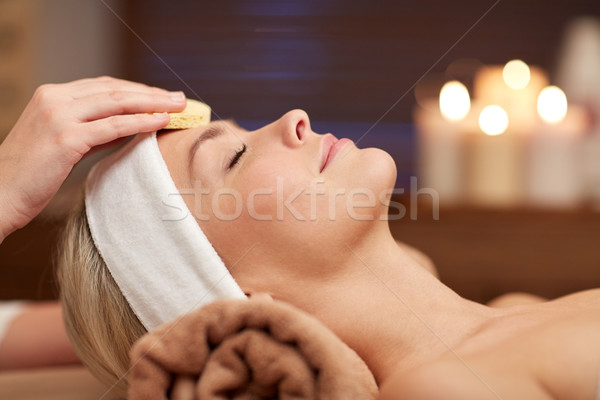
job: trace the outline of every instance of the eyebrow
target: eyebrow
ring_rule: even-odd
[[[228,119],[224,120],[214,121],[211,126],[205,129],[194,141],[189,151],[188,158],[188,162],[190,169],[194,157],[200,146],[204,141],[215,139],[222,135],[226,132],[226,128],[228,124],[234,126],[235,128],[242,129],[240,125],[233,119]]]

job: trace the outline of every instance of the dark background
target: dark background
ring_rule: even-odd
[[[417,174],[416,131],[411,123],[417,85],[427,95],[437,96],[443,83],[450,79],[459,79],[470,87],[474,69],[483,64],[503,64],[512,59],[522,59],[531,65],[539,65],[554,76],[564,30],[573,19],[586,15],[600,16],[600,2],[596,0],[550,1],[539,0],[387,1],[353,1],[333,0],[283,1],[265,0],[183,1],[133,0],[126,3],[120,12],[122,23],[124,75],[130,79],[186,92],[189,97],[200,98],[212,107],[216,119],[234,118],[245,128],[254,129],[278,118],[290,109],[301,108],[308,112],[314,132],[352,138],[359,147],[379,147],[391,154],[398,168],[397,187],[408,188],[409,177]]]
[[[554,73],[564,29],[573,18],[584,15],[600,16],[599,0],[555,1],[543,0],[393,1],[266,1],[195,1],[134,0],[128,1],[108,1],[96,11],[115,23],[109,48],[118,50],[115,75],[167,88],[184,90],[190,97],[200,98],[212,106],[216,118],[235,118],[249,129],[276,118],[296,107],[308,111],[314,131],[358,138],[369,132],[358,146],[382,146],[394,156],[398,166],[400,187],[415,170],[414,129],[411,122],[415,104],[414,87],[421,79],[434,86],[449,78],[468,78],[472,70],[457,67],[456,60],[472,59],[461,65],[500,64],[517,57]],[[519,290],[552,297],[587,288],[600,287],[600,213],[589,209],[552,211],[529,209],[498,210],[466,208],[441,209],[439,221],[434,221],[425,202],[416,221],[405,218],[392,224],[394,236],[423,250],[434,259],[446,284],[468,298],[484,302],[504,292]],[[0,247],[0,298],[48,299],[57,297],[51,260],[62,213],[46,213],[25,228],[8,237]],[[44,50],[67,70],[86,60],[60,47],[60,40]],[[72,7],[54,11],[69,22],[81,18]],[[73,35],[64,23],[63,42]],[[81,77],[67,72],[68,80]]]
[[[303,108],[314,120],[375,122],[387,112],[383,122],[412,122],[411,113],[415,102],[412,89],[421,78],[445,74],[448,66],[457,59],[470,58],[485,64],[503,64],[511,59],[518,58],[553,72],[564,28],[575,17],[583,15],[600,15],[600,2],[596,0],[547,0],[379,1],[316,0],[187,1],[134,0],[126,3],[123,19],[135,34],[124,31],[125,73],[130,78],[173,89],[192,90],[213,107],[219,117],[258,120],[273,120],[290,109]]]

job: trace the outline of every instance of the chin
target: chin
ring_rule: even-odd
[[[356,164],[358,177],[359,175],[364,186],[369,187],[374,190],[383,190],[393,188],[396,182],[397,170],[396,165],[390,154],[383,150],[378,148],[368,148],[360,150],[358,162]]]
[[[397,174],[395,162],[387,152],[377,148],[366,148],[358,151],[354,151],[334,167],[330,169],[333,179],[332,186],[344,189],[346,196],[340,196],[335,199],[337,210],[348,210],[348,195],[356,191],[360,193],[371,192],[374,196],[375,204],[353,210],[357,213],[353,215],[348,212],[338,212],[334,231],[337,242],[344,243],[351,243],[364,236],[381,225],[381,221],[385,221],[385,225],[387,230],[387,219],[382,220],[380,216],[387,215],[388,209],[387,201],[381,202],[381,193],[389,194],[389,190],[393,189]],[[362,197],[357,201],[369,201]],[[327,202],[332,200],[328,197]]]
[[[379,216],[387,212],[389,198],[382,202],[381,197],[383,193],[389,196],[389,191],[393,189],[396,181],[397,172],[395,163],[392,157],[386,152],[378,148],[366,148],[356,152],[352,162],[347,165],[344,172],[346,178],[345,185],[348,194],[352,190],[357,190],[366,189],[374,195],[376,200],[377,206],[370,211],[375,220],[379,219]]]

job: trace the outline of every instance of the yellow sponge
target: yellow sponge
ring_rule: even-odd
[[[176,113],[169,113],[170,119],[169,124],[162,129],[183,129],[192,128],[208,124],[210,122],[211,114],[211,108],[206,104],[197,100],[187,99],[187,103],[185,108],[182,112]]]

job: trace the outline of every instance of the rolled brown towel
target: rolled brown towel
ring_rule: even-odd
[[[129,399],[213,400],[220,399],[281,399],[360,400],[375,399],[378,389],[370,371],[360,357],[323,324],[313,317],[285,303],[253,299],[218,301],[186,315],[147,334],[137,341],[131,352],[132,369],[129,376]]]

